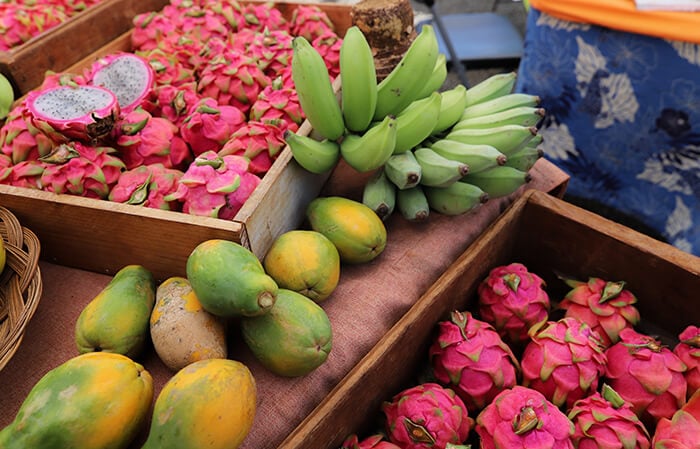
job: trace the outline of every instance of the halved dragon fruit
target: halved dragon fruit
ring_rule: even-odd
[[[80,85],[74,86],[61,85],[47,89],[31,91],[26,98],[26,105],[36,121],[46,123],[52,128],[68,138],[84,141],[100,141],[110,136],[115,122],[120,112],[120,106],[116,95],[111,91],[103,87],[90,85]]]
[[[155,72],[147,60],[133,53],[123,52],[117,52],[98,59],[90,69],[88,76],[90,84],[103,87],[111,91],[116,95],[122,112],[127,113],[139,106],[143,106],[151,94],[154,84]]]

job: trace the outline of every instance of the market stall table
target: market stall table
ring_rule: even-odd
[[[334,329],[333,348],[326,363],[308,375],[297,378],[284,378],[273,375],[256,362],[239,337],[235,322],[231,323],[229,357],[243,362],[249,366],[255,377],[258,389],[258,407],[253,429],[242,447],[246,449],[265,449],[277,447],[359,361],[444,271],[525,188],[508,197],[491,200],[474,212],[452,217],[433,213],[424,223],[409,222],[396,213],[387,221],[388,243],[384,252],[372,262],[360,265],[344,265],[341,270],[341,281],[332,296],[323,303]],[[0,397],[0,429],[10,423],[32,386],[49,370],[77,354],[74,339],[74,324],[82,308],[108,284],[111,276],[61,266],[42,261],[41,267],[44,284],[43,297],[15,356],[0,373],[0,383],[3,393]],[[568,176],[542,158],[532,169],[533,178],[527,187],[562,196],[568,182]],[[341,166],[331,177],[322,194],[344,196],[359,200],[363,178]],[[171,374],[150,348],[139,360],[153,376],[156,396]],[[137,448],[145,436],[146,428],[132,446]]]

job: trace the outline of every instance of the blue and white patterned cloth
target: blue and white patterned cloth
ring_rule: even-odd
[[[700,255],[700,45],[613,30],[595,25],[560,20],[531,7],[528,17],[523,55],[515,90],[539,95],[547,112],[541,128],[545,157],[571,176],[566,197],[595,211],[642,231],[692,254]]]

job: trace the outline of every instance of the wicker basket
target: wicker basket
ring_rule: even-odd
[[[2,370],[20,346],[27,324],[33,315],[41,297],[42,291],[42,282],[38,262],[40,250],[40,242],[36,235],[28,229],[21,226],[18,220],[9,210],[0,206],[0,234],[3,238],[6,251],[6,265],[0,276],[0,370]]]

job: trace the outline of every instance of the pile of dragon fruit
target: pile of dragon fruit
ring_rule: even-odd
[[[428,375],[382,404],[382,430],[363,439],[351,434],[342,445],[342,449],[451,449],[474,447],[486,449],[684,449],[699,448],[700,435],[700,328],[690,324],[670,343],[663,345],[659,337],[641,332],[637,298],[624,284],[593,277],[585,281],[562,278],[568,290],[561,302],[550,300],[544,281],[521,263],[494,267],[479,285],[474,311],[454,311],[448,320],[439,322],[429,350]]]
[[[285,146],[284,132],[296,132],[304,118],[291,77],[292,38],[304,35],[324,57],[331,76],[336,78],[341,40],[328,16],[316,5],[299,4],[290,20],[270,3],[239,4],[234,0],[173,0],[161,10],[136,15],[131,36],[132,52],[116,52],[98,59],[82,73],[47,73],[43,85],[29,93],[9,114],[0,132],[0,183],[199,215],[233,219]]]
[[[5,0],[0,3],[0,51],[9,51],[23,44],[29,40],[59,25],[79,13],[99,2],[99,0],[35,0],[31,1]]]

